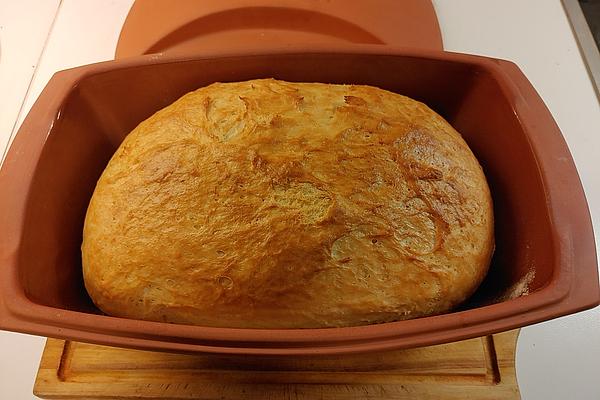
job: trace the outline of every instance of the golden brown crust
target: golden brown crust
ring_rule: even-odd
[[[477,287],[486,273],[493,248],[493,213],[489,190],[482,169],[461,136],[445,121],[426,106],[406,97],[368,86],[291,83],[273,80],[257,80],[237,83],[217,83],[188,94],[140,124],[122,143],[98,182],[87,213],[82,248],[85,285],[91,297],[104,312],[117,316],[209,326],[275,328],[349,326],[404,319],[444,312],[465,300]]]

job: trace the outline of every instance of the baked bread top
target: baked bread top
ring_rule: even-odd
[[[84,281],[91,298],[102,311],[115,316],[208,326],[251,328],[301,328],[364,325],[447,312],[470,296],[485,276],[493,249],[493,213],[490,193],[481,167],[462,137],[442,118],[425,105],[403,96],[369,86],[286,82],[270,79],[233,83],[217,83],[191,92],[141,123],[126,137],[99,179],[86,215],[82,248]]]

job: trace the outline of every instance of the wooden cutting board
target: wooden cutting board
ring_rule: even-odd
[[[34,393],[44,399],[270,399],[419,399],[520,399],[515,373],[515,349],[518,330],[493,335],[447,344],[421,348],[359,355],[300,358],[225,356],[205,354],[175,354],[115,348],[54,339],[47,340],[35,384]]]

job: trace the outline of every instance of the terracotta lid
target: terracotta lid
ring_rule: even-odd
[[[298,45],[376,44],[418,48],[430,50],[442,50],[442,39],[435,11],[431,1],[425,0],[260,0],[180,0],[175,4],[169,0],[158,0],[148,1],[138,0],[133,4],[122,29],[114,58],[163,52],[195,54],[199,52],[223,49],[267,48]]]

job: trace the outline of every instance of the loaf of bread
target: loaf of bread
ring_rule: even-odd
[[[287,82],[270,79],[233,83],[216,83],[189,93],[140,124],[126,137],[99,179],[87,212],[82,242],[83,272],[87,291],[97,306],[111,316],[218,327],[257,328],[303,328],[354,326],[406,319],[447,312],[470,296],[485,276],[494,246],[492,201],[482,168],[461,136],[442,118],[425,105],[403,96],[369,86]]]

